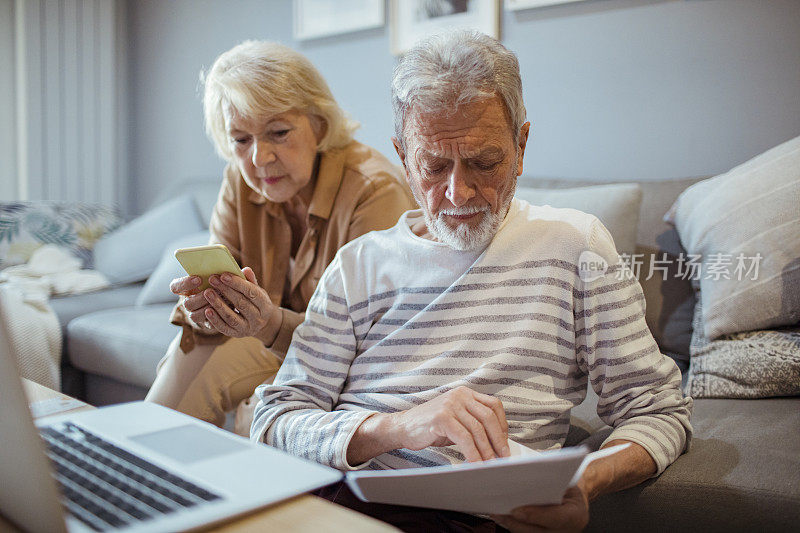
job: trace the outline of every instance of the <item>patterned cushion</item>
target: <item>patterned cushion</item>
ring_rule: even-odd
[[[66,248],[83,261],[84,268],[92,267],[92,249],[96,241],[103,235],[119,226],[121,221],[114,209],[102,205],[72,202],[14,202],[12,203],[0,203],[0,268],[26,263],[34,251],[44,244],[56,244]]]
[[[761,330],[729,334],[710,342],[703,334],[702,302],[698,294],[694,317],[694,329],[690,346],[691,358],[686,394],[695,398],[758,398],[800,395],[800,325],[771,330]]]

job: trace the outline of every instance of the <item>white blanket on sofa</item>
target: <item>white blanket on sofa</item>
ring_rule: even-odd
[[[17,358],[18,368],[22,376],[55,390],[60,390],[60,365],[62,342],[59,322],[48,301],[51,295],[76,294],[109,287],[108,280],[99,272],[81,269],[81,261],[62,248],[52,245],[45,245],[36,251],[27,264],[10,267],[0,272],[0,319],[5,323],[10,345]]]

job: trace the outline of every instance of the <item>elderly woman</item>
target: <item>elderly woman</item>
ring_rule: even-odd
[[[224,244],[243,268],[246,280],[227,274],[210,276],[211,287],[199,293],[200,278],[194,275],[173,280],[171,290],[182,297],[170,320],[183,328],[159,364],[158,375],[146,399],[222,426],[226,413],[251,396],[256,386],[274,377],[323,272],[341,246],[366,232],[392,227],[402,213],[414,205],[398,169],[375,150],[353,140],[352,134],[356,126],[337,105],[323,77],[304,56],[282,45],[268,42],[246,41],[219,56],[204,79],[204,109],[206,130],[221,157],[228,162],[210,226],[211,242]]]

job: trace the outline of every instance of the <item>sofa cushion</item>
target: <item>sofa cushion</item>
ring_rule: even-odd
[[[800,198],[800,137],[796,137],[738,166],[726,173],[694,185],[681,194],[666,219],[675,224],[683,245],[688,253],[702,256],[702,268],[699,276],[703,308],[704,337],[714,339],[726,334],[752,330],[766,329],[800,322]]]
[[[558,190],[527,187],[522,186],[517,188],[515,196],[535,205],[547,205],[560,208],[572,208],[597,216],[611,234],[619,254],[634,254],[642,194],[638,184],[607,184],[588,187],[582,187]]]
[[[95,268],[104,274],[113,283],[122,284],[145,280],[155,269],[160,259],[165,246],[172,241],[182,236],[194,233],[204,229],[194,201],[190,195],[184,194],[154,208],[98,241],[94,250]]]
[[[738,400],[701,399],[694,402],[692,421],[694,433],[690,451],[681,456],[659,477],[627,490],[598,498],[591,505],[589,531],[720,531],[793,531],[800,522],[800,441],[796,437],[800,424],[800,399]],[[593,439],[602,443],[603,434]]]
[[[174,256],[174,251],[179,248],[207,245],[209,241],[210,235],[208,229],[188,235],[183,236],[167,244],[162,254],[161,260],[154,271],[149,277],[142,290],[134,303],[138,306],[149,305],[159,303],[176,303],[178,298],[169,288],[171,281],[176,278],[188,275]]]
[[[152,384],[156,374],[156,365],[166,352],[170,342],[180,330],[169,323],[169,317],[173,306],[169,303],[149,306],[114,309],[84,315],[71,321],[68,326],[68,349],[74,366],[86,372],[112,378],[121,382],[147,388]]]
[[[685,392],[695,398],[759,398],[800,395],[800,325],[786,327],[775,330],[759,330],[730,334],[711,341],[704,337],[702,302],[700,298],[695,308],[694,325],[691,347],[691,360]]]
[[[143,283],[135,283],[82,294],[51,298],[49,302],[57,316],[62,329],[62,333],[66,335],[68,323],[75,318],[90,313],[110,309],[126,307],[133,305],[143,286]]]
[[[53,244],[67,248],[75,256],[81,259],[83,268],[92,267],[92,250],[97,240],[103,235],[119,226],[121,221],[113,209],[97,204],[70,202],[11,202],[0,204],[0,269],[13,265],[27,263],[34,251],[45,244]]]

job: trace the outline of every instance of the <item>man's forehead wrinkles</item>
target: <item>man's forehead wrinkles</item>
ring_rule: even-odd
[[[430,157],[434,158],[449,157],[457,155],[461,158],[496,157],[502,156],[504,152],[502,148],[491,142],[485,143],[471,143],[463,142],[446,143],[445,145],[435,144],[427,145],[420,143],[415,151],[420,157]]]

